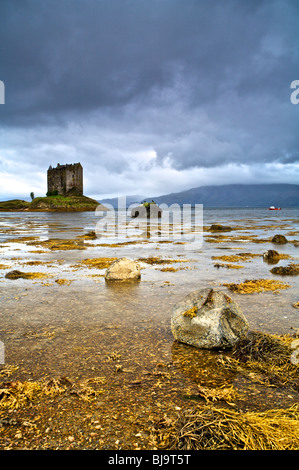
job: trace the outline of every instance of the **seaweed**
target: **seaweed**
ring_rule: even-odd
[[[292,351],[291,346],[294,338],[288,335],[283,336],[279,335],[273,335],[252,331],[248,333],[247,337],[237,342],[232,351],[231,357],[222,357],[217,361],[226,368],[239,373],[253,380],[270,387],[275,386],[292,389],[298,392],[299,388],[298,366],[291,361],[291,357]]]
[[[54,397],[58,395],[64,394],[67,392],[71,395],[75,395],[84,401],[90,402],[90,401],[103,392],[103,390],[95,389],[89,385],[95,384],[96,385],[105,383],[105,379],[100,377],[86,380],[78,383],[74,383],[65,377],[60,377],[58,378],[48,378],[38,381],[13,381],[0,384],[0,409],[17,409],[26,406],[34,401],[43,399],[46,397]]]
[[[136,261],[152,265],[162,264],[177,263],[186,262],[189,260],[181,259],[177,259],[179,260],[173,259],[164,259],[157,257],[149,257],[145,258],[140,258]]]
[[[223,267],[229,269],[241,269],[245,267],[242,265],[236,265],[229,263],[226,264],[222,263],[218,263],[214,264],[214,267],[219,268]]]
[[[193,307],[187,311],[186,310],[183,314],[183,316],[188,317],[192,319],[192,318],[196,317],[197,310],[198,310],[196,306]]]
[[[44,279],[50,276],[44,273],[34,272],[23,272],[18,270],[14,270],[9,272],[5,275],[5,278],[12,280],[21,279],[30,279],[28,280],[35,279]]]
[[[212,406],[198,407],[180,412],[175,420],[165,416],[156,424],[153,440],[159,448],[170,450],[174,449],[183,450],[298,450],[299,421],[299,407],[295,406],[285,409],[275,409],[262,412],[249,412],[241,413],[234,410]]]
[[[228,255],[216,256],[212,256],[212,259],[225,261],[232,262],[247,261],[251,259],[256,257],[260,257],[262,255],[257,254],[245,253],[240,253],[236,255],[232,255],[226,256]]]
[[[292,276],[299,275],[299,264],[295,264],[291,263],[291,264],[287,266],[283,266],[275,267],[270,270],[271,273],[276,274],[283,275],[287,275]]]
[[[290,285],[284,283],[279,281],[268,279],[259,279],[255,280],[246,280],[243,282],[238,284],[234,283],[224,283],[223,285],[227,287],[231,291],[237,293],[244,294],[248,294],[257,292],[272,291],[277,292],[281,289],[286,289],[290,287]]]
[[[75,268],[85,267],[93,269],[94,268],[101,269],[105,269],[111,266],[112,263],[118,259],[114,257],[110,258],[104,257],[100,257],[102,258],[97,258],[85,259],[80,262],[80,264],[77,264],[72,267],[76,267]]]

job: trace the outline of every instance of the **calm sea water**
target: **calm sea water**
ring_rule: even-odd
[[[257,208],[204,208],[202,223],[193,211],[190,224],[187,216],[182,225],[176,216],[170,220],[168,237],[159,221],[148,226],[133,227],[131,218],[125,214],[117,214],[123,222],[117,233],[114,220],[109,220],[108,229],[101,238],[86,241],[86,249],[54,250],[38,245],[39,241],[58,238],[84,240],[80,236],[97,228],[99,218],[94,212],[72,213],[0,213],[0,286],[1,322],[0,339],[5,346],[6,361],[11,364],[23,364],[19,372],[21,379],[28,371],[36,377],[47,375],[65,375],[69,377],[88,377],[100,369],[113,381],[116,374],[105,358],[114,352],[121,356],[134,377],[162,362],[175,364],[175,370],[183,374],[172,376],[169,387],[173,388],[174,380],[181,381],[183,376],[198,384],[198,372],[185,372],[186,357],[200,354],[202,364],[210,360],[204,368],[209,371],[199,381],[219,380],[214,355],[196,352],[174,342],[170,326],[171,312],[174,304],[190,292],[207,287],[224,290],[237,301],[248,321],[250,329],[279,334],[292,333],[299,327],[299,310],[292,305],[299,300],[299,287],[298,276],[278,276],[270,272],[272,266],[264,262],[262,255],[266,250],[274,249],[289,257],[278,262],[280,266],[299,262],[299,249],[294,241],[299,239],[299,209],[295,208],[278,211]],[[126,257],[140,261],[142,281],[132,284],[107,285],[104,278],[105,270],[90,269],[80,263],[88,258],[115,258]],[[249,294],[231,294],[225,284],[242,282],[248,279],[275,279],[289,286],[276,292],[265,292]],[[46,274],[46,279],[29,280],[19,279],[13,281],[5,278],[5,274],[11,269]],[[240,269],[214,266],[224,263],[219,257],[236,255],[240,253],[250,253],[257,256],[237,263]],[[277,233],[284,234],[290,243],[275,246],[270,239]],[[208,230],[213,223],[232,227],[232,231],[213,233]],[[145,262],[150,257],[163,259],[165,263],[156,265]],[[186,228],[187,236],[195,234],[197,243],[184,242]],[[273,396],[271,388],[271,397],[265,399],[272,405]],[[278,394],[277,399],[279,404],[282,397]],[[266,388],[260,396],[265,397]]]
[[[0,242],[19,237],[32,236],[51,238],[70,238],[90,230],[95,230],[101,218],[94,212],[60,213],[44,212],[4,212],[0,213]],[[281,227],[281,232],[287,231],[291,228],[295,231],[299,229],[299,208],[287,208],[280,211],[271,211],[266,209],[256,208],[203,208],[203,226],[209,226],[212,224],[218,224],[229,225],[233,227],[238,227],[242,225],[250,230],[251,226],[254,234],[258,234],[268,226],[271,233],[273,233],[272,226],[276,224],[285,224],[285,227]],[[137,231],[132,229],[131,232],[127,229],[126,233],[120,231],[116,236],[115,232],[107,237],[107,242],[122,241],[126,239],[132,239],[138,235]],[[122,217],[129,223],[134,223],[128,213]],[[192,208],[191,215],[191,225],[194,230],[194,208]],[[118,214],[116,210],[115,217],[116,222]]]
[[[271,266],[263,261],[262,254],[269,249],[275,249],[291,258],[279,261],[280,265],[286,265],[299,259],[299,249],[294,241],[299,239],[299,208],[284,209],[280,211],[274,211],[258,208],[204,208],[202,220],[192,211],[191,223],[185,218],[186,225],[179,223],[177,216],[170,220],[168,233],[156,220],[150,227],[141,224],[136,228],[129,214],[115,214],[116,219],[109,219],[107,232],[101,231],[102,236],[92,241],[86,240],[86,250],[53,251],[43,248],[42,254],[36,241],[56,238],[75,239],[88,232],[97,229],[100,218],[93,212],[65,213],[38,212],[30,213],[0,213],[0,265],[28,271],[47,271],[53,277],[61,276],[72,281],[67,291],[76,294],[79,286],[84,284],[85,290],[79,295],[88,296],[88,288],[93,289],[97,279],[97,292],[105,296],[106,310],[102,310],[101,315],[109,317],[110,306],[107,302],[107,288],[103,278],[96,278],[100,270],[81,269],[76,271],[71,266],[87,258],[98,257],[128,257],[132,259],[155,257],[181,260],[181,263],[158,266],[142,263],[142,281],[134,291],[139,294],[141,300],[146,297],[153,310],[157,309],[156,300],[156,289],[163,287],[163,298],[170,307],[176,299],[193,290],[203,287],[223,287],[223,283],[242,282],[247,279],[275,279],[289,284],[290,288],[282,290],[280,294],[267,293],[236,296],[250,318],[253,327],[261,327],[269,331],[288,332],[290,328],[298,328],[298,310],[292,305],[299,300],[299,289],[298,276],[280,276],[270,273]],[[215,257],[238,254],[243,252],[261,255],[244,262],[241,269],[216,268],[215,264],[223,262]],[[20,280],[13,284],[4,278],[6,272],[3,268],[0,272],[0,287],[10,290],[23,285],[28,286],[28,282]],[[228,232],[212,233],[206,230],[213,224],[229,225],[233,230]],[[270,240],[277,233],[283,234],[290,242],[284,245],[274,245]],[[52,267],[25,265],[31,261],[52,263]],[[143,315],[139,306],[132,310],[132,315]],[[174,272],[160,270],[170,266],[178,269]],[[188,236],[195,236],[195,242],[190,243]],[[34,242],[26,241],[26,237],[35,237]],[[34,292],[38,292],[39,285],[34,284]],[[187,225],[187,244],[184,231]],[[122,223],[117,227],[117,216]],[[128,301],[130,305],[130,297],[128,293]],[[102,277],[105,271],[100,271]],[[115,298],[111,297],[112,304]]]

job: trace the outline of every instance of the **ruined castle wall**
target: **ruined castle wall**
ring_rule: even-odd
[[[81,164],[80,166],[76,165],[69,165],[66,170],[66,193],[72,192],[70,193],[78,195],[83,195],[83,170]]]
[[[49,168],[48,173],[48,191],[51,192],[57,190],[59,195],[64,195],[66,190],[65,179],[66,168],[62,167],[60,168],[55,168],[50,170]]]
[[[83,195],[83,169],[80,163],[77,164],[63,165],[58,164],[56,168],[48,168],[48,192],[57,191],[59,195]]]

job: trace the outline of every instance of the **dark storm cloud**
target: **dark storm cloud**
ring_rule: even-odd
[[[138,163],[137,152],[155,152],[155,158],[144,157],[148,169],[168,167],[178,171],[195,168],[221,168],[231,164],[259,165],[274,162],[291,164],[298,161],[298,108],[290,103],[290,82],[298,78],[299,46],[299,3],[295,0],[56,0],[50,2],[35,0],[1,0],[0,5],[0,78],[6,85],[6,104],[0,108],[0,129],[7,140],[7,150],[11,144],[19,158],[26,158],[36,165],[45,165],[39,159],[46,159],[46,148],[55,142],[55,148],[49,148],[50,153],[62,159],[66,149],[71,148],[70,155],[85,159],[87,165],[96,162],[112,174],[124,175],[133,170],[128,159]],[[25,144],[20,132],[31,132],[31,143]],[[137,166],[144,168],[143,156]]]
[[[10,99],[8,117],[12,119],[16,114],[29,117],[42,113],[50,115],[54,112],[73,110],[77,112],[104,106],[119,106],[146,94],[155,87],[164,88],[170,85],[179,66],[183,79],[188,81],[192,78],[192,105],[203,104],[233,90],[240,96],[249,95],[257,96],[264,91],[282,94],[282,82],[290,83],[296,72],[294,48],[298,42],[298,23],[294,16],[299,11],[294,2],[254,1],[232,1],[154,0],[74,1],[66,0],[46,2],[32,1],[2,0],[0,9],[1,17],[1,64],[3,80],[7,83]]]

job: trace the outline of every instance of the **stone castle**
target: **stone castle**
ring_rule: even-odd
[[[67,164],[61,165],[58,163],[56,168],[52,168],[51,164],[47,172],[47,177],[48,195],[55,194],[66,196],[83,196],[83,166],[79,163],[71,164]]]

